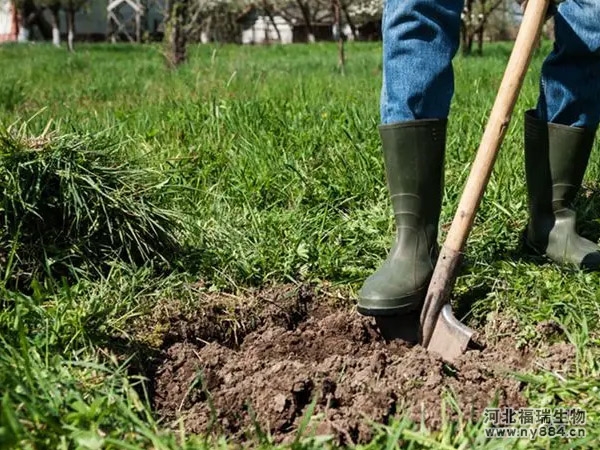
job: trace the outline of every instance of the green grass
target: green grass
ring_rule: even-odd
[[[10,284],[22,266],[14,248],[23,211],[15,209],[12,228],[2,222],[0,261],[4,283],[0,293],[0,447],[33,448],[207,448],[225,444],[166,430],[151,415],[141,380],[127,375],[128,362],[116,358],[106,344],[116,336],[133,348],[138,340],[131,326],[153,313],[158,300],[194,304],[190,283],[200,279],[208,289],[229,290],[281,281],[327,281],[354,291],[385,256],[393,231],[376,126],[381,72],[379,44],[349,44],[346,76],[338,74],[335,45],[311,46],[262,47],[208,46],[192,48],[190,63],[175,72],[166,71],[159,47],[82,45],[74,55],[48,46],[0,46],[0,124],[4,139],[1,150],[2,214],[8,214],[6,198],[23,199],[22,190],[31,180],[65,179],[65,167],[80,164],[74,173],[88,169],[92,181],[115,202],[113,212],[86,215],[86,205],[101,206],[104,197],[77,178],[71,193],[89,192],[79,209],[71,210],[75,197],[63,198],[63,209],[75,217],[103,225],[143,203],[147,221],[136,222],[117,247],[129,249],[141,235],[150,256],[162,253],[153,247],[154,218],[168,229],[172,215],[181,226],[168,234],[181,247],[171,260],[169,272],[121,254],[103,254],[102,268],[89,277],[87,265],[68,264],[79,269],[77,280],[49,271],[47,254],[27,286]],[[456,285],[459,301],[479,292],[466,319],[482,327],[494,312],[518,318],[523,330],[518,339],[536,343],[535,323],[550,319],[563,323],[578,351],[577,371],[565,381],[550,373],[530,375],[527,395],[532,405],[576,404],[589,410],[588,443],[571,443],[577,448],[600,438],[598,364],[599,276],[539,263],[518,253],[520,234],[527,220],[522,147],[522,114],[535,103],[542,51],[534,60],[467,248],[468,267]],[[488,46],[484,58],[456,59],[456,93],[450,118],[443,225],[450,222],[510,50],[506,45]],[[438,433],[419,429],[418,425],[401,420],[381,430],[370,448],[456,448],[506,448],[509,442],[484,440],[480,424],[447,423]],[[579,203],[585,223],[582,230],[597,241],[600,206],[597,195]],[[55,135],[48,153],[32,155],[25,139],[42,135],[50,129]],[[596,194],[600,160],[596,147],[586,177],[587,187]],[[60,254],[95,254],[93,246],[86,253],[79,250],[89,242],[82,230]],[[33,212],[47,202],[47,193],[39,189],[21,207]],[[555,440],[514,443],[515,447],[564,448],[565,443]],[[121,162],[126,187],[113,183],[110,161]],[[32,166],[6,157],[32,157],[37,170],[25,175],[16,168]],[[72,158],[78,142],[91,150],[83,161]],[[324,445],[309,440],[296,447],[319,448]],[[22,153],[8,150],[16,145]]]

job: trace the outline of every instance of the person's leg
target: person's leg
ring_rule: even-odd
[[[383,79],[381,97],[381,124],[388,124],[411,120],[447,118],[454,89],[452,60],[458,49],[460,37],[460,18],[463,5],[463,0],[386,0],[382,20],[383,48]]]
[[[368,315],[386,315],[406,313],[418,308],[422,302],[432,273],[437,243],[438,222],[441,206],[445,148],[446,124],[454,87],[451,61],[458,48],[462,0],[386,0],[383,21],[383,82],[381,100],[381,122],[380,130],[388,186],[396,221],[396,239],[384,263],[365,282],[359,294],[358,311]]]
[[[570,0],[560,4],[554,18],[556,39],[553,51],[545,61],[543,65],[540,86],[540,94],[537,107],[537,118],[546,122],[590,129],[596,129],[600,121],[600,5],[597,0]]]
[[[580,187],[588,162],[600,118],[600,2],[593,0],[571,0],[560,4],[555,17],[556,42],[553,50],[543,65],[540,86],[540,94],[536,110],[528,111],[525,120],[525,155],[530,217],[526,238],[529,246],[557,262],[573,264],[583,268],[600,269],[600,252],[598,246],[576,234],[576,214],[572,207],[572,203]]]

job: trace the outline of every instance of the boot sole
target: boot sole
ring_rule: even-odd
[[[386,307],[368,306],[360,303],[360,300],[357,306],[357,311],[361,314],[367,316],[391,316],[406,315],[415,311],[421,309],[427,290],[427,288],[423,288],[407,296],[397,299],[398,305]],[[372,302],[376,303],[377,299]]]

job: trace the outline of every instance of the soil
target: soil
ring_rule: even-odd
[[[386,340],[375,322],[305,286],[298,288],[286,286],[253,295],[247,303],[253,311],[251,325],[237,325],[236,339],[231,339],[232,332],[224,332],[223,318],[218,315],[223,309],[216,305],[198,321],[172,326],[161,363],[154,377],[154,406],[160,417],[176,426],[177,419],[182,419],[186,430],[193,433],[224,433],[239,443],[256,436],[257,430],[270,434],[277,442],[294,439],[306,416],[310,416],[309,431],[333,436],[341,444],[365,442],[372,438],[373,428],[368,422],[386,423],[394,416],[406,415],[432,429],[440,428],[442,417],[478,420],[485,408],[494,402],[500,407],[520,408],[526,405],[522,383],[512,376],[514,372],[539,370],[539,366],[556,371],[567,371],[574,358],[574,350],[567,343],[541,344],[536,348],[517,349],[515,338],[517,324],[502,320],[491,335],[479,335],[483,348],[469,351],[452,366],[416,345],[400,340]],[[561,332],[552,324],[540,324],[540,333],[556,334]],[[237,310],[238,315],[248,317],[248,311]]]

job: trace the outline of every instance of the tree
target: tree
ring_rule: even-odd
[[[313,17],[311,13],[311,2],[304,0],[294,0],[299,9],[302,15],[303,20],[307,30],[307,38],[309,43],[314,43],[316,40],[313,25]],[[316,10],[316,4],[315,7]]]
[[[167,0],[165,15],[165,36],[166,50],[165,54],[168,65],[173,68],[178,66],[187,60],[187,44],[191,41],[199,41],[204,33],[210,40],[222,42],[239,42],[241,29],[237,22],[237,18],[247,4],[245,0]]]
[[[264,12],[268,17],[270,22],[274,29],[276,33],[278,42],[281,42],[282,40],[281,34],[274,17],[274,12],[275,12],[273,4],[267,0],[263,0],[262,5]],[[265,34],[267,34],[267,30],[265,28]],[[268,36],[265,36],[266,40],[268,40]]]
[[[341,0],[346,20],[350,27],[354,37],[356,40],[358,37],[358,31],[355,24],[364,24],[370,22],[381,21],[383,13],[384,0]]]
[[[59,47],[61,43],[60,30],[60,20],[59,16],[60,6],[60,2],[56,0],[52,0],[51,4],[47,7],[50,12],[52,31],[52,41],[54,46]]]
[[[15,0],[15,7],[17,8],[19,20],[19,34],[18,41],[24,42],[29,40],[32,27],[36,25],[40,32],[45,39],[52,38],[52,41],[55,46],[60,46],[60,20],[59,11],[62,9],[65,13],[67,21],[67,38],[69,51],[74,51],[75,23],[75,13],[87,5],[88,0]],[[44,10],[48,10],[50,14],[50,24],[47,23],[42,13]]]
[[[275,11],[292,26],[304,25],[306,32],[306,38],[309,43],[316,41],[316,25],[323,24],[333,25],[334,30],[338,21],[341,27],[342,22],[348,24],[353,38],[358,39],[358,29],[357,24],[381,20],[383,7],[383,0],[271,0]],[[337,9],[339,9],[339,17],[335,17]],[[333,37],[337,40],[337,34]]]
[[[350,14],[348,7],[349,0],[339,0],[339,6],[344,15],[346,21],[351,31],[353,39],[356,40],[358,39],[358,34],[356,26]]]
[[[65,11],[67,26],[67,40],[68,50],[72,52],[74,51],[75,25],[75,13],[81,9],[87,4],[87,0],[61,0],[63,10]]]
[[[27,42],[30,38],[31,29],[35,22],[39,13],[38,9],[33,0],[15,0],[14,5],[17,10],[18,20],[18,26],[19,30],[18,35],[18,42]]]
[[[342,32],[341,9],[342,11],[341,0],[332,0],[332,4],[334,20],[334,31],[335,29],[334,37],[338,42],[338,68],[342,74],[344,74],[345,68],[345,57],[344,40],[344,36]]]
[[[343,4],[346,8],[350,17],[358,23],[362,23],[381,19],[383,12],[384,0],[346,0]]]
[[[490,40],[495,41],[514,40],[515,34],[518,29],[517,10],[517,6],[514,0],[504,0],[500,6],[490,14],[485,33]]]
[[[37,0],[36,4],[42,9],[47,9],[50,14],[50,23],[52,30],[52,41],[54,46],[59,47],[61,42],[60,33],[60,19],[59,14],[61,7],[61,0]]]
[[[188,31],[186,28],[186,22],[189,12],[189,0],[168,0],[166,9],[165,22],[166,59],[169,66],[173,68],[178,66],[187,60],[187,51]]]
[[[29,41],[33,30],[36,28],[44,39],[49,39],[52,35],[52,29],[42,14],[43,8],[38,2],[38,0],[13,0],[13,4],[17,11],[18,41],[21,42],[25,42]]]
[[[291,25],[304,24],[307,34],[306,36],[308,42],[312,43],[316,41],[315,30],[315,25],[323,22],[333,24],[333,13],[331,0],[278,0],[275,7],[279,14]]]
[[[485,30],[491,14],[503,4],[505,0],[465,0],[463,12],[461,19],[461,41],[463,54],[467,55],[472,53],[474,40],[477,39],[478,43],[478,53],[481,54],[482,50]]]
[[[189,40],[200,41],[203,34],[209,41],[223,42],[240,42],[241,34],[241,26],[238,22],[239,16],[249,7],[254,5],[245,0],[189,0],[189,11],[185,21],[185,31]]]

